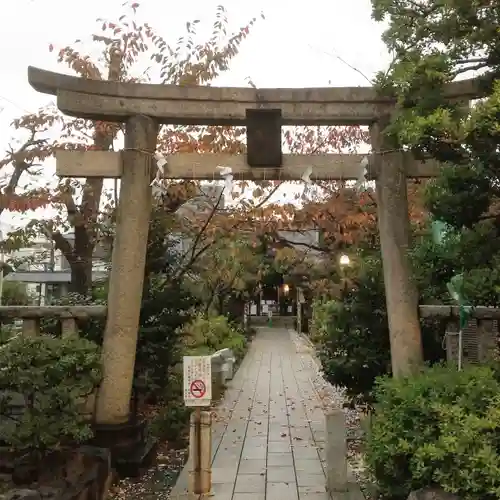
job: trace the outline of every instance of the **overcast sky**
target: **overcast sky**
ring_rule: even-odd
[[[250,2],[227,0],[225,4],[232,26],[236,29],[263,11],[266,19],[260,20],[232,65],[231,70],[218,81],[216,85],[245,86],[247,76],[259,87],[307,87],[368,85],[364,77],[339,60],[337,55],[371,79],[376,71],[387,68],[389,58],[380,37],[383,27],[371,20],[371,0],[349,0],[293,2],[282,0],[254,0]],[[38,94],[27,84],[27,65],[68,73],[67,67],[57,65],[55,54],[48,51],[49,44],[59,47],[70,44],[76,39],[89,40],[91,34],[97,31],[96,18],[116,19],[122,11],[123,0],[17,0],[2,4],[2,29],[0,33],[2,78],[0,82],[0,117],[1,145],[4,150],[16,135],[10,126],[11,120],[27,111],[33,111],[52,100],[51,96]],[[184,30],[186,21],[198,19],[210,28],[216,7],[222,0],[191,0],[173,3],[157,0],[140,0],[139,17],[152,25],[166,38],[173,43]]]

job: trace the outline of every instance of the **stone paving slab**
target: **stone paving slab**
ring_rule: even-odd
[[[329,500],[359,499],[361,494],[355,484],[350,492],[330,496],[325,490],[324,450],[325,433],[323,408],[311,381],[314,368],[304,351],[298,354],[296,333],[286,329],[261,327],[234,379],[229,384],[223,401],[217,409],[212,436],[212,492],[206,499],[219,500]],[[170,500],[198,500],[206,497],[187,494],[189,462],[181,474],[170,496]]]

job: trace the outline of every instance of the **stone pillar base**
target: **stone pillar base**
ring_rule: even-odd
[[[157,440],[147,433],[147,422],[143,421],[138,421],[121,424],[110,425],[98,424],[94,424],[94,437],[91,442],[92,446],[97,446],[109,449],[111,454],[111,462],[113,467],[120,477],[138,477],[155,461],[157,450]]]

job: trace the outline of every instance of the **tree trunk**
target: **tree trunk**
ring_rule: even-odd
[[[85,259],[70,266],[71,270],[71,280],[69,288],[69,291],[73,293],[77,293],[81,295],[88,295],[91,289],[92,283],[92,260]]]
[[[75,236],[74,246],[71,250],[72,258],[68,259],[71,270],[71,276],[70,291],[84,295],[88,295],[91,291],[92,283],[92,260],[98,233],[97,223],[99,212],[99,208],[103,187],[103,178],[87,178],[82,193],[82,200],[79,208],[77,208],[72,196],[69,207],[67,204],[69,220],[73,219],[74,232]],[[112,146],[118,130],[117,126],[95,121],[94,142],[94,149],[105,151],[109,150]],[[111,47],[109,53],[110,59],[108,71],[108,81],[119,81],[121,76],[122,54],[116,47]],[[60,247],[68,247],[61,242]]]

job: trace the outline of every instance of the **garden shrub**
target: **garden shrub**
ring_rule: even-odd
[[[5,343],[9,341],[16,335],[20,335],[20,329],[15,328],[15,325],[10,324],[4,325],[6,324],[2,324],[0,327],[0,346]]]
[[[81,337],[91,341],[99,345],[102,345],[103,334],[106,320],[105,316],[101,318],[92,317],[84,319],[78,318],[76,320],[78,328]],[[95,297],[87,296],[76,293],[68,293],[68,294],[53,300],[50,305],[65,306],[103,306],[107,305],[106,299],[99,299]],[[40,326],[42,332],[51,336],[60,337],[62,333],[61,321],[58,317],[54,317],[42,318]]]
[[[233,324],[224,316],[208,316],[198,315],[191,322],[186,324],[178,333],[183,340],[184,345],[180,352],[187,355],[208,355],[224,348],[231,348],[237,359],[242,359],[246,349],[247,337],[245,332]],[[188,428],[190,409],[185,407],[183,399],[182,380],[183,374],[180,366],[177,370],[171,370],[169,392],[163,401],[164,405],[155,416],[152,422],[152,431],[154,435],[162,439],[166,439],[170,444],[182,446],[185,442],[186,434]]]
[[[230,348],[237,358],[241,358],[245,352],[246,346],[246,338],[243,332],[239,329],[231,324],[225,316],[212,316],[206,317],[202,315],[198,315],[194,320],[186,325],[182,332],[183,339],[186,350],[191,355],[205,355],[210,354],[224,348]]]
[[[367,436],[366,451],[367,466],[374,478],[382,498],[394,500],[406,499],[410,491],[430,486],[437,486],[464,499],[491,500],[500,498],[500,383],[491,367],[481,366],[468,367],[459,373],[455,367],[436,365],[413,377],[391,379],[387,377],[378,380],[375,392],[376,403],[370,431]]]
[[[337,301],[331,300],[315,300],[313,303],[309,335],[312,342],[316,344],[320,344],[327,339],[328,333],[328,328],[332,317],[335,315],[337,307]]]
[[[97,387],[101,378],[100,350],[97,345],[87,340],[74,337],[62,339],[44,335],[36,337],[29,337],[18,335],[0,346],[0,440],[17,452],[32,453],[40,457],[49,451],[57,449],[67,444],[84,441],[92,436],[90,425],[84,418],[81,412],[82,403]]]
[[[192,296],[185,292],[178,283],[170,282],[165,284],[151,278],[144,292],[141,308],[135,367],[134,388],[134,395],[142,400],[157,400],[163,398],[165,394],[170,391],[169,382],[170,370],[182,360],[181,348],[182,344],[178,330],[193,317],[192,307],[194,303]],[[101,345],[105,326],[105,317],[77,320],[80,336]],[[76,294],[69,294],[53,303],[59,305],[106,305],[106,301],[101,299],[87,297]],[[57,336],[61,336],[61,329],[60,322],[55,318],[45,319],[42,325],[42,332]]]
[[[189,420],[191,412],[191,408],[185,406],[183,398],[183,375],[180,370],[173,373],[170,377],[170,389],[163,402],[162,406],[152,420],[151,431],[157,438],[168,441],[170,446],[175,446],[184,447],[186,444]]]
[[[318,345],[318,354],[326,378],[332,384],[345,387],[347,396],[352,398],[357,397],[369,403],[372,399],[372,391],[376,377],[391,373],[390,341],[381,261],[377,258],[371,257],[366,259],[350,290],[344,293],[342,300],[315,303],[312,325],[315,332],[313,337]],[[442,360],[444,353],[442,342],[445,326],[445,321],[426,320],[421,322],[425,359],[432,363]]]
[[[346,396],[353,397],[362,396],[364,400],[370,401],[370,394],[377,376],[390,373],[391,368],[389,334],[385,316],[383,310],[367,310],[365,304],[359,304],[354,301],[348,304],[332,300],[328,305],[327,311],[330,315],[322,328],[323,332],[318,351],[319,356],[325,376],[330,383],[346,388]]]
[[[182,339],[179,334],[180,330],[191,321],[195,314],[194,308],[196,301],[193,296],[184,290],[179,283],[173,281],[166,284],[159,280],[150,279],[149,287],[144,291],[140,317],[139,335],[137,347],[134,388],[147,398],[160,399],[167,397],[169,392],[173,390],[170,378],[174,369],[182,360]]]

